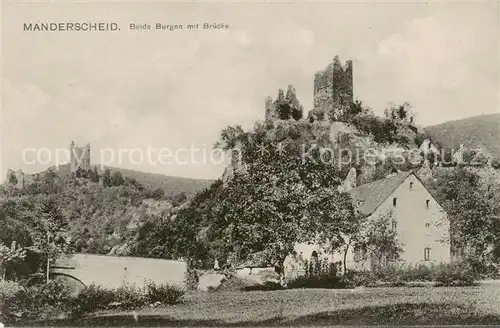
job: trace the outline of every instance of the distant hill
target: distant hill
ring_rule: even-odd
[[[172,196],[180,192],[184,192],[188,195],[192,195],[199,191],[209,187],[214,181],[209,179],[194,179],[181,177],[169,176],[160,174],[150,173],[127,169],[112,167],[108,167],[112,172],[119,171],[125,177],[133,178],[146,187],[152,189],[162,188],[167,196]]]
[[[500,114],[487,114],[459,120],[451,121],[436,125],[426,127],[425,132],[435,141],[439,142],[442,146],[447,148],[458,149],[461,144],[475,143],[477,142],[485,146],[496,158],[500,158]]]
[[[121,172],[123,177],[133,178],[142,185],[149,189],[153,190],[159,188],[163,189],[166,196],[172,196],[180,192],[184,192],[189,196],[193,195],[197,192],[209,187],[214,181],[209,179],[194,179],[181,177],[169,176],[160,174],[150,173],[127,169],[114,167],[104,167],[110,169],[111,173],[117,171]],[[69,163],[58,167],[57,174],[60,176],[64,176],[69,175],[70,171]],[[40,173],[40,177],[44,175],[45,171]]]

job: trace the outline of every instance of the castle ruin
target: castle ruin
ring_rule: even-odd
[[[314,108],[311,113],[316,120],[320,120],[327,119],[331,121],[337,120],[349,109],[353,99],[353,72],[352,61],[347,61],[345,65],[342,65],[338,56],[335,56],[332,62],[323,70],[316,73],[314,79],[314,87],[313,94]]]
[[[91,169],[90,162],[90,143],[83,146],[79,146],[74,143],[74,141],[71,141],[70,148],[70,168],[71,172],[75,172],[79,169],[87,171]]]
[[[332,62],[323,70],[317,72],[314,77],[314,81],[313,98],[314,106],[309,115],[309,120],[320,121],[327,121],[331,122],[341,120],[350,108],[353,101],[353,68],[351,59],[347,61],[343,66],[338,56],[335,56]],[[286,103],[291,109],[296,108],[298,112],[302,110],[301,106],[298,102],[294,87],[289,85],[286,96],[281,88],[279,91],[278,96],[274,102],[271,97],[267,97],[265,101],[265,121],[272,121],[285,118],[279,112],[279,107]]]

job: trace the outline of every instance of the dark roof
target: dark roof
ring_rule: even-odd
[[[356,187],[348,191],[355,203],[360,202],[358,210],[361,214],[368,215],[372,214],[395,190],[399,186],[414,172],[410,171],[407,171],[405,172],[400,172],[392,176]]]

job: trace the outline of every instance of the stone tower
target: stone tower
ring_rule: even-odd
[[[16,171],[9,169],[7,172],[7,177],[6,182],[11,185],[20,190],[24,189],[26,185],[26,182],[25,173],[21,170],[20,169]]]
[[[83,146],[79,146],[74,143],[74,141],[71,141],[70,148],[70,156],[71,160],[70,163],[71,172],[76,172],[78,168],[85,170],[90,170],[90,143]]]
[[[312,112],[315,119],[322,120],[324,119],[335,120],[342,116],[345,111],[349,109],[350,105],[353,101],[353,72],[352,61],[347,61],[345,65],[342,65],[338,56],[335,56],[332,62],[323,70],[316,73],[314,79],[314,108]]]
[[[276,109],[274,105],[272,97],[267,97],[265,100],[265,120],[268,121],[272,121],[276,119],[277,118],[277,114]]]

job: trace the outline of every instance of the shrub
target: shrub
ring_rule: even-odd
[[[283,289],[283,286],[279,283],[271,281],[267,281],[262,284],[258,284],[250,286],[246,286],[242,288],[242,290],[247,291],[270,291],[279,290]]]
[[[20,291],[24,289],[19,283],[10,281],[0,281],[0,304],[3,304],[4,300],[15,295]]]
[[[377,278],[373,272],[369,271],[358,271],[348,270],[341,279],[341,284],[346,288],[352,288],[362,286],[368,287],[375,286],[377,281]]]
[[[416,266],[387,266],[374,271],[374,273],[377,279],[386,282],[388,282],[394,285],[403,285],[404,282],[417,281],[432,281],[433,266],[429,266],[420,264]]]
[[[199,282],[199,275],[197,271],[189,262],[188,264],[185,276],[186,286],[188,290],[197,290]]]
[[[338,284],[339,279],[337,277],[331,276],[327,274],[320,274],[313,276],[302,276],[292,280],[292,281],[288,282],[287,287],[290,288],[336,288]]]
[[[310,273],[304,276],[300,276],[294,279],[287,283],[287,288],[343,288],[344,286],[342,280],[337,275],[337,267],[332,263],[329,267],[323,270],[320,270],[315,273]]]
[[[0,322],[4,322],[4,323],[9,321],[10,312],[11,308],[10,304],[14,301],[17,294],[21,292],[24,288],[16,282],[6,281],[0,281]]]
[[[153,282],[151,282],[146,285],[146,298],[149,303],[153,304],[157,302],[160,302],[165,305],[167,304],[170,305],[179,303],[181,299],[185,292],[181,288],[167,284],[156,284]]]
[[[116,305],[122,309],[131,309],[140,307],[144,306],[147,302],[145,295],[144,290],[141,289],[132,284],[124,283],[118,288],[113,291],[114,297],[114,302],[119,304]]]
[[[470,286],[474,285],[477,277],[472,267],[468,264],[464,262],[454,262],[456,263],[445,264],[441,264],[435,267],[435,270],[433,275],[433,279],[437,284],[439,286]]]
[[[114,294],[112,290],[105,289],[93,284],[83,288],[73,301],[73,305],[72,312],[75,315],[108,309],[110,305],[114,300]]]
[[[3,315],[7,318],[7,322],[13,321],[17,319],[30,319],[43,317],[66,311],[70,308],[72,302],[71,291],[64,285],[58,282],[53,281],[47,284],[39,285],[21,289],[14,294],[4,299],[3,306]]]

